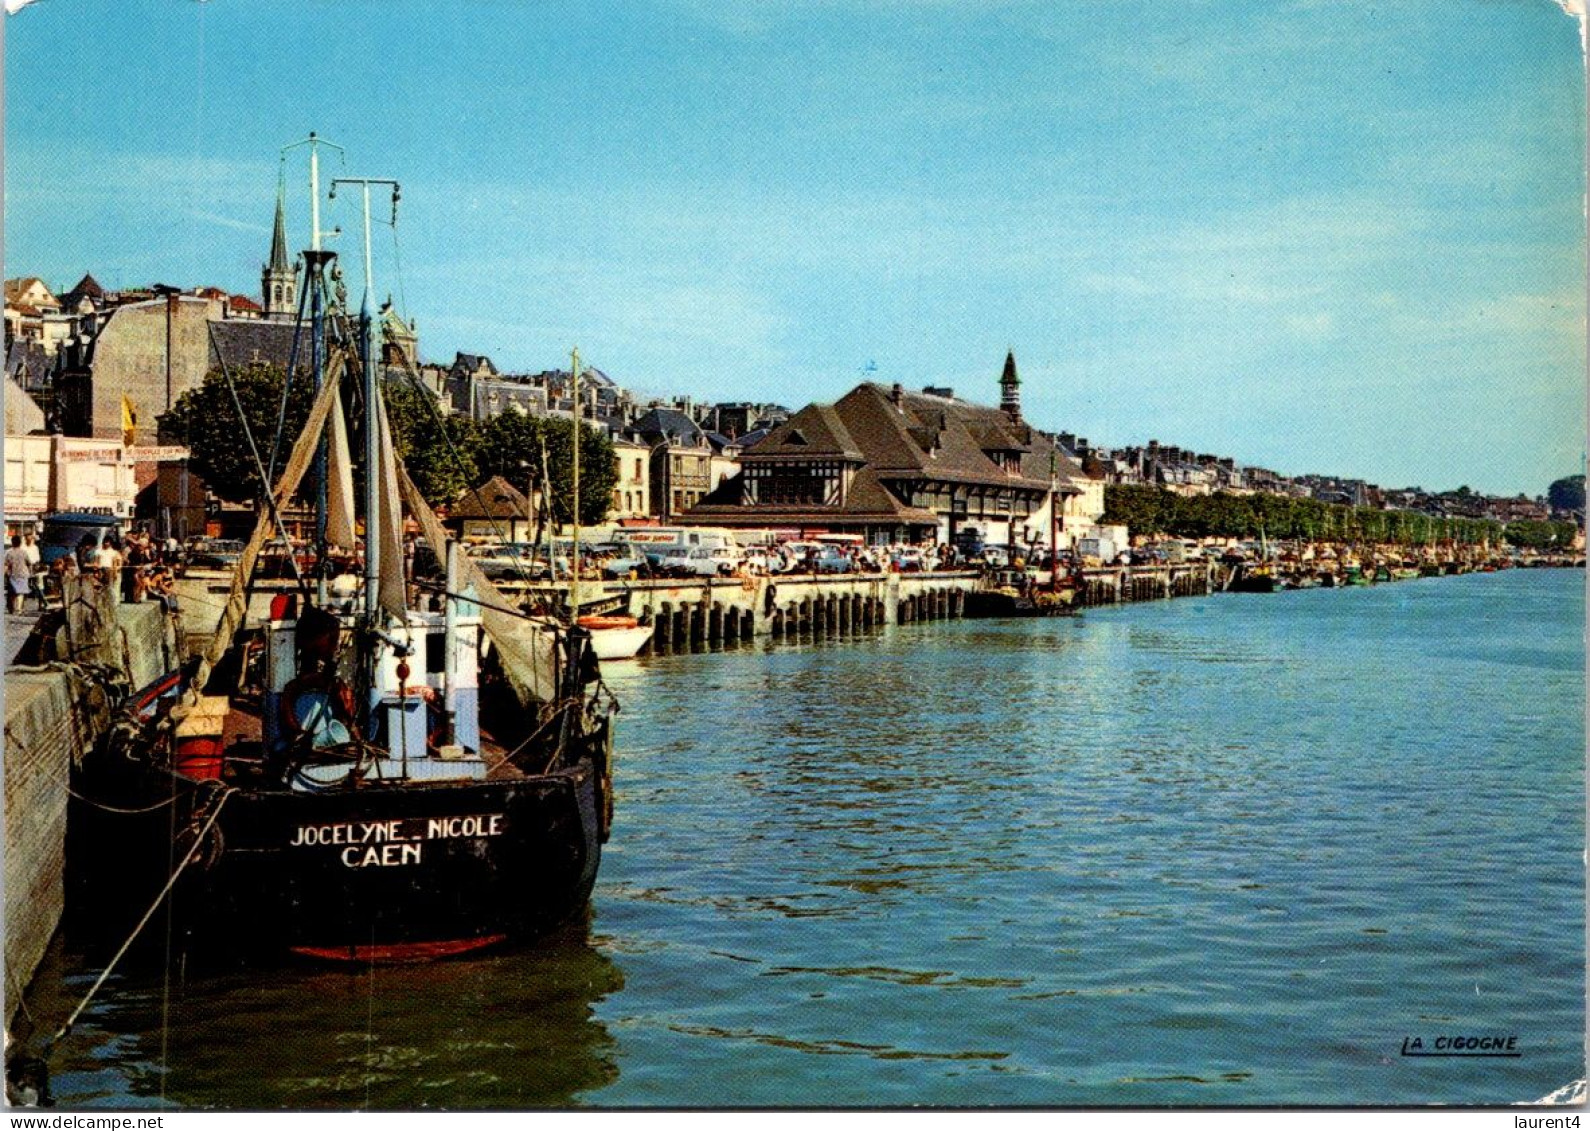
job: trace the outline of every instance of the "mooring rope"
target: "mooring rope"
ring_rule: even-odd
[[[140,815],[156,811],[174,803],[176,799],[174,795],[151,805],[140,808],[122,808],[109,805],[84,796],[68,786],[67,793],[73,798],[102,811],[122,815]]]
[[[199,834],[160,892],[124,942],[62,1025],[44,1046],[44,1056],[48,1056],[58,1042],[68,1035],[79,1016],[92,1000],[171,891],[182,873],[195,857],[205,838],[217,820],[227,801],[236,790],[224,786],[221,794]]]

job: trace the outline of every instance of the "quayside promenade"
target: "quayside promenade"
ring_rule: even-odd
[[[652,651],[733,646],[761,638],[777,641],[837,636],[888,625],[968,617],[968,597],[988,588],[990,575],[977,569],[927,572],[874,572],[833,575],[789,574],[744,578],[646,579],[582,582],[584,611],[632,615],[654,625]],[[1218,590],[1226,571],[1212,562],[1171,565],[1118,566],[1085,570],[1075,603],[1090,606],[1206,594]],[[176,583],[189,651],[202,647],[226,597],[227,584],[222,578],[190,576]],[[497,581],[498,588],[515,603],[556,608],[567,600],[567,586]],[[251,599],[250,616],[264,615],[274,592],[293,587],[286,581],[261,583]],[[1047,571],[1032,575],[1039,590],[1050,584]]]

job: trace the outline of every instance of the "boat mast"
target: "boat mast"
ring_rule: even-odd
[[[307,138],[280,148],[284,159],[289,151],[305,146],[309,148],[309,177],[311,220],[311,246],[305,257],[311,312],[311,370],[314,390],[318,394],[323,382],[324,364],[324,268],[331,256],[321,251],[319,149],[322,144],[343,153],[342,148],[311,131]],[[319,442],[315,461],[316,495],[316,551],[317,603],[324,605],[327,598],[327,491],[328,441],[324,433]],[[290,556],[293,550],[289,542],[287,551]]]
[[[364,288],[360,314],[360,337],[361,363],[364,379],[365,483],[365,592],[364,613],[367,626],[375,630],[379,621],[380,557],[378,523],[380,490],[378,469],[380,457],[377,404],[378,388],[374,322],[371,306],[374,289],[371,238],[370,190],[372,185],[390,185],[394,224],[400,192],[397,180],[381,178],[335,178],[332,183],[332,196],[340,184],[356,184],[362,187]]]
[[[577,623],[579,612],[580,458],[581,434],[581,413],[579,395],[579,375],[580,367],[578,347],[571,351],[571,390],[573,417],[571,577],[569,593],[569,612],[571,624]]]
[[[1058,535],[1060,499],[1058,493],[1057,468],[1057,451],[1051,447],[1050,460],[1050,488],[1051,520],[1050,526],[1051,572],[1051,591],[1057,592],[1059,588]]]

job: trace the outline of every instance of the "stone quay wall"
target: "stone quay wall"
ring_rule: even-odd
[[[4,832],[5,991],[7,1019],[11,1018],[59,924],[63,910],[67,805],[71,768],[110,723],[114,704],[101,675],[110,674],[133,690],[150,685],[181,661],[178,625],[159,602],[121,603],[115,586],[89,579],[68,579],[65,622],[52,643],[57,660],[34,667],[12,667],[5,673]]]

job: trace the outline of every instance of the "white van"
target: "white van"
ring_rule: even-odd
[[[693,527],[619,527],[614,530],[612,540],[625,542],[648,553],[670,547],[682,547],[686,548],[703,547],[710,549],[727,548],[739,548],[733,531],[721,528]]]

